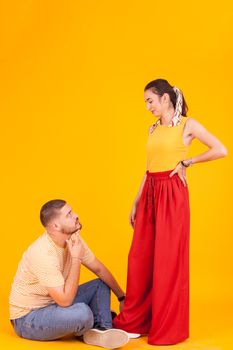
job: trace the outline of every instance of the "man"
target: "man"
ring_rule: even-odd
[[[112,329],[112,319],[110,309],[110,287],[123,306],[124,293],[109,270],[97,259],[80,236],[81,224],[78,217],[64,200],[52,200],[43,205],[40,214],[41,223],[47,231],[30,245],[24,254],[19,264],[17,272],[13,282],[10,297],[10,319],[16,333],[23,338],[38,340],[54,340],[69,334],[73,334],[77,336],[83,336],[84,343],[105,347],[111,349],[125,345],[129,339],[128,334],[122,330]],[[99,278],[79,286],[80,269],[82,264],[96,274]]]

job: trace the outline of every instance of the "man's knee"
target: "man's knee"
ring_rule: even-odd
[[[78,303],[73,305],[73,313],[77,323],[76,334],[77,335],[81,335],[86,331],[92,328],[94,323],[94,319],[93,314],[89,306],[84,303]]]
[[[97,279],[96,280],[96,281],[99,287],[100,286],[102,288],[103,288],[108,291],[109,291],[110,294],[110,287],[104,282],[99,278]]]

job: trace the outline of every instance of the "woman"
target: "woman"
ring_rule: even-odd
[[[128,259],[127,290],[123,310],[114,320],[114,326],[129,332],[144,334],[148,334],[148,343],[154,345],[161,345],[174,344],[189,338],[189,202],[186,178],[186,169],[193,164],[217,159],[226,156],[227,152],[222,143],[193,118],[187,117],[188,108],[182,93],[179,89],[170,85],[167,80],[157,79],[146,85],[144,92],[145,101],[147,107],[155,117],[159,116],[157,122],[150,127],[147,149],[147,170],[133,205],[130,216],[130,222],[134,229],[134,236]],[[191,142],[195,137],[208,147],[208,150],[192,158],[186,159],[186,155]]]

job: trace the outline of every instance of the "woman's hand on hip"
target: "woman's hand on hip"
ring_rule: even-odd
[[[178,175],[182,182],[185,187],[187,186],[186,172],[186,168],[180,163],[178,163],[175,169],[171,172],[169,176],[171,177],[176,174]]]

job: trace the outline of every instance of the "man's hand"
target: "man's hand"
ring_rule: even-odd
[[[120,302],[119,308],[120,312],[123,310],[124,304],[124,300]]]
[[[68,248],[69,251],[72,258],[76,258],[81,260],[83,257],[85,252],[84,247],[80,239],[79,240],[79,235],[75,235],[70,238],[71,239],[66,240]]]
[[[72,259],[71,263],[71,267],[67,278],[63,285],[56,287],[47,287],[47,290],[51,297],[58,305],[62,307],[66,307],[71,305],[77,293],[78,287],[79,278],[80,274],[81,260],[83,258],[85,250],[83,245],[78,235],[74,235],[66,241],[68,249],[70,253]]]

